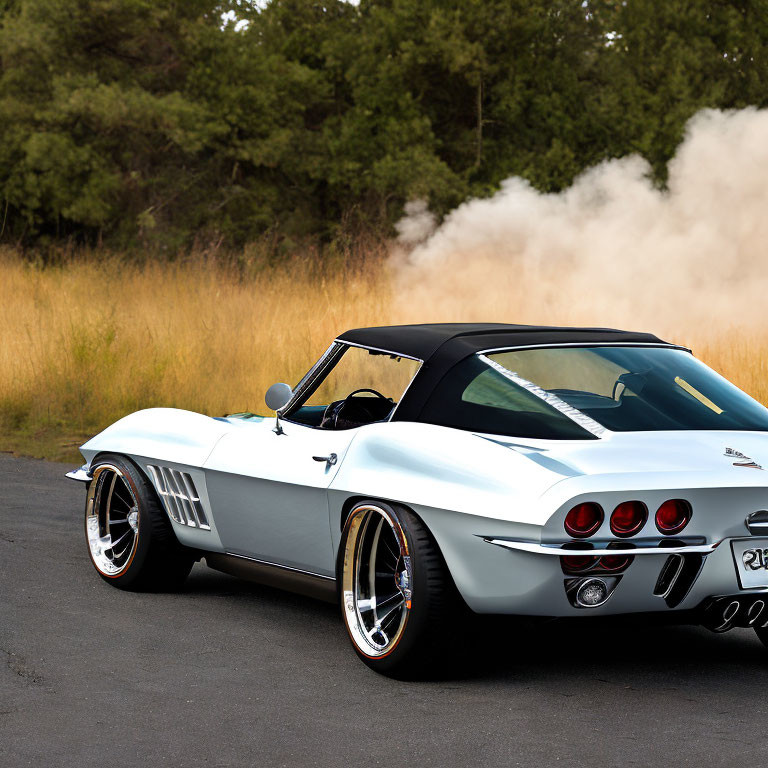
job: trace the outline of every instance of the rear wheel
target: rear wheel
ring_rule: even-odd
[[[169,590],[180,586],[188,574],[194,561],[193,554],[178,543],[169,521],[150,482],[132,463],[122,457],[107,455],[97,460],[92,468],[92,477],[87,494],[85,514],[85,533],[91,559],[100,576],[118,588],[137,590]]]
[[[393,677],[408,678],[426,676],[436,671],[445,659],[446,639],[452,635],[450,625],[456,623],[456,611],[462,609],[450,575],[434,540],[425,525],[408,510],[378,502],[363,502],[353,509],[346,523],[340,553],[341,604],[343,617],[355,651],[365,664],[376,671]]]

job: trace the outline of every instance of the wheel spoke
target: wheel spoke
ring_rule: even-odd
[[[124,540],[131,535],[132,531],[130,529],[120,536],[117,540],[112,542],[110,548],[114,553],[117,546]]]
[[[112,497],[111,514],[125,515],[132,505],[124,500],[115,492]]]
[[[397,591],[391,595],[377,602],[376,609],[381,609],[393,600],[398,598],[402,598],[403,596],[401,592]]]
[[[376,598],[375,569],[376,563],[375,554],[377,550],[382,528],[385,521],[381,517],[375,530],[371,547],[369,558],[369,574],[368,572],[370,598],[374,607],[373,611],[374,615],[374,621],[376,618],[376,610],[377,602]]]
[[[383,542],[385,547],[387,551],[391,556],[396,564],[400,557],[399,553],[396,553],[390,546],[388,542],[385,539]]]
[[[124,504],[129,508],[133,505],[133,501],[127,488],[122,481],[115,489],[114,495],[118,500]]]
[[[106,524],[104,527],[104,531],[108,530],[110,520],[110,516],[112,504],[112,497],[116,483],[117,479],[117,474],[113,473],[106,503]]]
[[[404,598],[400,594],[400,599],[387,610],[383,615],[379,615],[379,623],[383,626],[386,621],[396,612],[404,605]]]
[[[133,540],[129,541],[119,554],[114,555],[114,551],[113,549],[114,560],[116,561],[121,559],[125,554],[131,550],[133,545]]]
[[[369,598],[370,599],[362,599],[357,601],[358,610],[362,613],[374,610],[375,606],[374,600]]]

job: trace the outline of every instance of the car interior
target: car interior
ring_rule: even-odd
[[[287,420],[327,430],[341,430],[355,428],[366,424],[388,420],[396,404],[393,400],[370,388],[361,388],[352,392],[344,398],[332,402],[326,405],[310,405],[299,407],[285,417]]]

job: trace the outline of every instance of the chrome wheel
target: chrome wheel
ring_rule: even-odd
[[[138,503],[133,491],[122,471],[114,465],[102,464],[94,470],[87,497],[85,527],[90,554],[94,564],[101,574],[108,577],[117,577],[128,567],[135,553],[139,534],[139,516]]]
[[[353,641],[361,653],[370,657],[384,656],[396,647],[404,631],[411,608],[413,577],[406,536],[398,520],[385,509],[366,504],[354,510],[346,523],[342,583],[345,621]]]

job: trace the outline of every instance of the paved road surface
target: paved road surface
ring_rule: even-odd
[[[0,766],[71,767],[98,766],[386,766],[590,766],[756,766],[768,763],[768,653],[749,630],[718,636],[696,628],[546,628],[521,632],[505,621],[480,624],[482,659],[439,682],[405,683],[388,680],[367,670],[355,657],[333,606],[251,584],[196,566],[183,594],[143,595],[120,592],[98,578],[87,557],[82,534],[83,486],[64,479],[66,466],[0,455]]]

